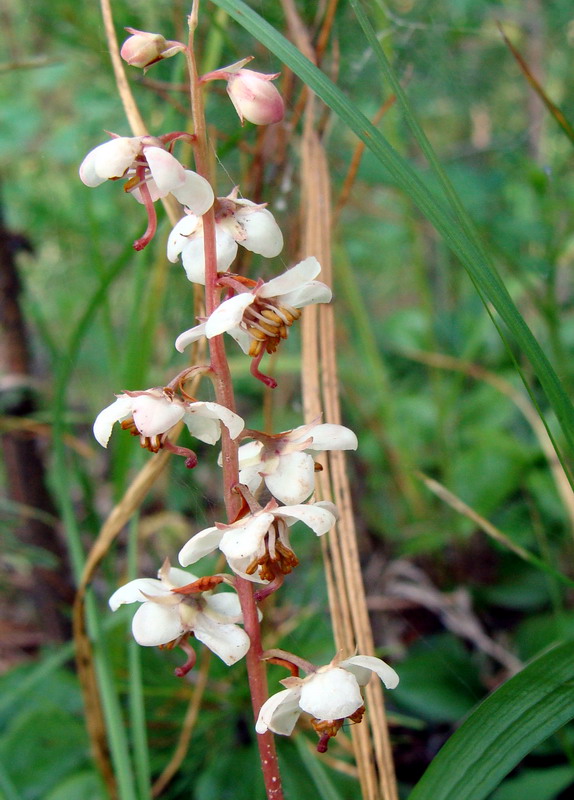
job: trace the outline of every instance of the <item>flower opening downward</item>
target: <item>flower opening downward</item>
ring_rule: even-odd
[[[322,268],[316,258],[309,257],[287,271],[265,283],[252,281],[238,276],[225,276],[219,280],[221,284],[230,287],[234,295],[220,304],[205,322],[181,334],[174,345],[181,352],[190,344],[203,336],[210,338],[227,332],[236,340],[246,354],[252,357],[251,373],[272,389],[277,385],[275,380],[259,372],[259,364],[264,353],[274,353],[280,342],[287,337],[292,323],[302,315],[299,309],[310,304],[330,302],[333,293],[324,283],[314,280]]]
[[[257,733],[262,734],[269,730],[281,735],[290,735],[301,713],[306,712],[312,716],[311,723],[320,737],[317,749],[321,752],[326,751],[329,739],[334,737],[345,721],[360,722],[365,712],[360,688],[366,685],[374,672],[389,690],[395,688],[399,681],[398,675],[390,666],[380,659],[370,656],[358,655],[344,660],[337,655],[330,664],[318,668],[304,678],[289,677],[281,681],[286,689],[270,697],[261,708],[256,725]]]

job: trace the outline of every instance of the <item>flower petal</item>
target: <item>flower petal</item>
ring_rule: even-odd
[[[260,710],[256,725],[256,733],[262,734],[269,730],[277,734],[286,735],[290,735],[294,728],[298,718],[301,712],[299,706],[299,698],[301,689],[285,689],[270,697],[263,705]]]
[[[137,611],[132,622],[132,632],[135,639],[142,646],[156,646],[170,642],[179,637],[184,631],[179,615],[178,606],[166,606],[151,602],[145,602]]]
[[[148,596],[160,596],[165,595],[168,591],[164,585],[160,580],[149,578],[143,578],[134,580],[120,587],[113,593],[108,602],[112,611],[116,611],[121,605],[128,604],[135,602],[146,602]]]
[[[253,440],[238,447],[238,457],[240,470],[253,465],[259,465],[261,462],[261,453],[263,449],[263,444],[259,441]]]
[[[108,179],[122,177],[126,171],[132,164],[141,151],[141,137],[116,137],[98,146],[88,153],[81,165],[79,171],[80,178],[85,185],[95,187]]]
[[[122,394],[114,402],[99,413],[93,425],[93,432],[94,436],[101,446],[107,447],[113,426],[117,421],[122,420],[130,415],[132,410],[132,398]]]
[[[198,231],[195,236],[188,241],[182,251],[182,261],[188,280],[203,285],[205,284],[205,271],[204,240],[202,231]],[[220,273],[227,270],[236,256],[239,247],[231,235],[220,226],[216,225],[216,238],[217,268]]]
[[[211,650],[229,666],[240,660],[248,652],[250,645],[250,639],[246,632],[234,624],[221,624],[214,621],[204,613],[198,615],[194,627],[194,636]]]
[[[205,336],[205,323],[202,323],[180,334],[176,340],[175,347],[179,352],[183,352],[187,346]]]
[[[180,563],[184,567],[196,562],[201,558],[217,549],[224,533],[216,527],[210,527],[199,532],[195,535],[184,545],[179,554],[178,559]]]
[[[144,146],[143,151],[144,156],[148,164],[152,177],[160,193],[160,196],[164,196],[183,184],[185,180],[185,169],[175,157],[165,149],[155,146]]]
[[[260,468],[264,476],[265,484],[273,496],[281,502],[287,505],[292,505],[301,503],[309,497],[315,488],[315,480],[314,461],[311,455],[302,452],[286,453],[280,457],[274,471],[269,471],[269,462],[264,462]]]
[[[135,425],[142,435],[146,437],[153,437],[164,433],[171,429],[185,415],[185,409],[183,403],[173,402],[162,395],[158,396],[148,393],[132,398],[132,413]]]
[[[279,296],[292,291],[309,282],[319,274],[321,267],[316,258],[311,256],[289,269],[284,273],[272,279],[263,285],[258,291],[258,296],[267,298]]]
[[[212,187],[206,179],[191,170],[184,170],[184,179],[182,184],[172,189],[171,192],[181,204],[190,209],[192,213],[200,216],[206,212],[213,204],[214,200],[214,193]]]
[[[332,298],[332,290],[325,284],[318,281],[309,281],[308,283],[282,295],[280,300],[283,304],[297,308],[301,308],[311,304],[324,303],[329,303]]]
[[[273,511],[273,515],[285,518],[288,525],[292,525],[297,521],[302,521],[318,535],[322,535],[331,529],[336,521],[336,516],[328,509],[323,507],[318,504],[303,504],[281,507]]]
[[[301,688],[301,693],[299,704],[303,710],[320,720],[333,720],[347,717],[354,713],[364,703],[356,678],[346,670],[334,667],[322,672],[317,672],[305,680]]]
[[[199,579],[197,576],[187,571],[174,567],[170,567],[167,573],[167,582],[177,588],[185,586]]]
[[[261,462],[257,462],[256,464],[240,469],[239,476],[239,482],[247,487],[252,494],[256,494],[263,481],[263,479],[260,473],[262,466]]]
[[[242,622],[242,615],[240,602],[236,593],[232,592],[220,592],[210,596],[205,596],[206,607],[204,613],[208,615],[217,622]]]
[[[358,655],[345,660],[340,663],[339,667],[353,673],[358,681],[359,685],[363,686],[367,684],[370,678],[370,673],[375,672],[384,684],[387,689],[395,689],[399,682],[399,677],[395,670],[383,661],[375,657]]]
[[[207,320],[205,330],[207,338],[211,338],[235,327],[241,322],[245,309],[255,301],[255,295],[251,292],[244,292],[225,301],[215,309]]]
[[[177,262],[178,258],[182,251],[189,241],[189,237],[196,233],[199,226],[200,220],[198,216],[194,214],[187,214],[177,223],[169,234],[167,246],[167,256],[169,261],[173,263]]]
[[[354,432],[347,428],[341,425],[325,423],[314,426],[310,432],[310,438],[312,438],[312,444],[308,445],[306,449],[319,451],[332,450],[356,450],[358,446],[357,438]]]
[[[223,553],[230,559],[241,559],[250,557],[256,554],[263,538],[273,522],[273,514],[266,512],[261,512],[254,515],[247,516],[245,524],[239,526],[236,524],[228,528],[224,533],[219,546]]]
[[[245,248],[266,258],[276,257],[283,248],[283,236],[271,212],[261,208],[252,211],[239,209],[235,215],[246,237],[239,242]]]

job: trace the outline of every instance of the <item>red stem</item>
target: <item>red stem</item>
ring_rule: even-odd
[[[246,657],[249,684],[254,715],[257,719],[261,707],[268,696],[265,666],[261,659],[262,651],[260,627],[252,583],[237,576],[235,583],[242,610],[244,627],[250,638],[251,645]],[[194,55],[194,34],[198,20],[199,0],[194,0],[189,23],[190,34],[187,55],[191,89],[191,101],[196,140],[194,149],[196,172],[210,180],[207,144],[207,134],[200,82]],[[239,483],[238,444],[230,439],[227,429],[222,425],[222,458],[225,502],[228,520],[234,520],[241,505],[241,496],[232,490]],[[209,315],[218,306],[220,291],[217,286],[217,264],[214,211],[212,207],[203,217],[205,268],[206,272],[205,286],[206,310]],[[235,403],[232,381],[222,336],[218,336],[209,340],[211,366],[217,402],[234,411]],[[268,732],[257,736],[262,769],[268,800],[284,800],[273,734]]]

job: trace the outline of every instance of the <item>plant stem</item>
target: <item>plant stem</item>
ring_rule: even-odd
[[[255,719],[268,696],[266,673],[262,655],[261,632],[252,583],[237,576],[235,585],[242,609],[244,627],[250,639],[251,645],[246,657],[249,684]],[[194,34],[198,22],[199,0],[194,0],[189,22],[189,42],[187,52],[194,131],[196,139],[194,147],[196,172],[210,180],[208,159],[207,134],[202,94],[194,51]],[[222,458],[225,505],[229,521],[235,520],[241,506],[241,497],[233,489],[239,483],[238,450],[237,441],[232,441],[226,428],[222,425]],[[206,311],[209,315],[219,304],[220,291],[217,286],[217,262],[214,207],[203,215],[205,270],[205,288]],[[222,335],[209,340],[211,366],[217,402],[234,411],[236,402]],[[262,769],[268,800],[282,800],[283,794],[273,734],[269,732],[257,736]]]

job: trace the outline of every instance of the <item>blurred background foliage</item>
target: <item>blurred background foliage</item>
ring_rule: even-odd
[[[574,634],[572,590],[487,535],[478,523],[430,492],[418,473],[433,477],[514,543],[570,577],[574,527],[570,489],[559,492],[539,436],[524,412],[524,394],[514,364],[463,270],[408,198],[396,191],[373,156],[365,153],[349,198],[337,212],[334,226],[336,315],[345,422],[359,434],[360,448],[350,459],[365,580],[378,652],[397,666],[402,682],[388,699],[399,782],[405,796],[443,742],[476,703],[532,657]],[[183,366],[172,340],[193,323],[193,293],[180,267],[167,264],[164,247],[169,224],[160,210],[160,233],[144,253],[134,254],[130,244],[146,228],[141,209],[111,181],[93,191],[80,184],[76,170],[84,155],[111,132],[129,135],[116,91],[97,3],[39,0],[32,6],[6,0],[0,15],[0,193],[5,230],[15,237],[23,309],[32,356],[29,380],[13,385],[5,363],[0,395],[1,433],[27,436],[31,457],[44,464],[51,505],[35,512],[14,500],[8,467],[3,471],[0,677],[0,788],[9,800],[60,800],[107,797],[91,758],[71,645],[67,644],[69,608],[59,606],[60,630],[47,626],[35,589],[38,568],[70,582],[60,556],[21,535],[33,515],[44,514],[52,535],[68,545],[76,571],[110,509],[149,456],[117,430],[106,452],[90,437],[93,418],[120,390],[162,385]],[[574,10],[570,1],[375,0],[368,4],[372,22],[442,163],[446,167],[523,316],[534,331],[567,390],[573,382],[573,146],[533,94],[496,28],[499,21],[566,118],[574,119],[574,92],[571,79]],[[132,571],[150,576],[194,532],[222,516],[214,451],[199,447],[200,464],[190,475],[175,458],[143,504],[138,520],[108,555],[96,578],[95,594],[104,629],[99,645],[108,656],[140,772],[158,778],[176,746],[197,674],[182,682],[172,677],[178,654],[133,647],[129,640],[130,609],[111,618],[105,599]],[[214,136],[219,195],[239,184],[245,197],[268,201],[286,234],[287,248],[274,265],[242,259],[242,269],[269,277],[304,254],[299,253],[297,83],[285,70],[279,82],[289,101],[287,124],[263,132],[240,126],[221,86],[210,92],[207,109]],[[187,757],[161,796],[170,800],[262,797],[243,665],[228,670],[214,658]],[[266,610],[266,645],[294,650],[319,663],[330,659],[333,650],[317,543],[295,533],[300,574]],[[347,3],[341,1],[322,67],[371,119],[390,95]],[[279,742],[290,797],[352,798],[357,792],[346,737],[339,737],[319,767],[307,756],[314,737],[305,730],[293,741]],[[568,728],[539,747],[493,795],[493,800],[566,798],[574,782],[574,729]],[[153,134],[188,127],[186,93],[168,88],[185,80],[182,59],[159,63],[146,77],[129,72],[139,105]],[[281,64],[206,1],[201,24],[205,70],[253,53],[258,71],[279,72]],[[118,36],[125,25],[183,39],[187,7],[181,0],[113,2]],[[274,427],[279,431],[301,423],[298,339],[294,334],[272,366],[281,383],[273,398]],[[326,134],[336,206],[357,141],[345,128],[326,117]],[[242,412],[251,428],[262,427],[261,386],[255,385],[237,351],[230,351]],[[142,671],[150,764],[140,763],[129,696],[135,662]],[[395,106],[379,124],[387,139],[426,176],[426,166]],[[286,25],[280,2],[252,0],[252,6],[281,31]],[[317,30],[324,4],[298,0],[297,8],[312,32]],[[24,394],[34,407],[23,415],[14,413]],[[271,668],[272,685],[284,672]],[[133,797],[150,796],[140,785]]]

